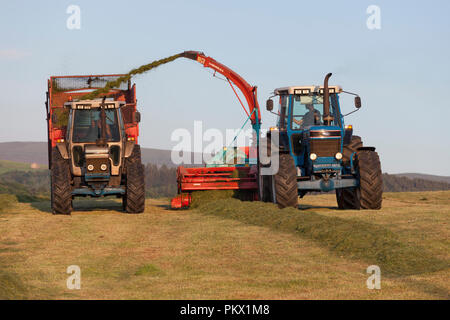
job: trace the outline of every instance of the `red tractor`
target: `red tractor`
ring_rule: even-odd
[[[70,214],[72,210],[72,199],[77,196],[90,197],[116,196],[122,198],[124,210],[129,213],[140,213],[144,211],[145,201],[144,168],[141,161],[141,153],[138,141],[140,113],[136,111],[136,87],[129,82],[112,89],[100,99],[86,100],[82,98],[87,92],[104,87],[107,82],[115,80],[123,75],[89,75],[87,76],[54,76],[49,79],[46,106],[48,130],[48,150],[49,168],[51,172],[51,206],[54,214]]]

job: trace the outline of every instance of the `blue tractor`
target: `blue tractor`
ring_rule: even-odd
[[[345,91],[339,86],[329,86],[328,82],[331,72],[325,78],[323,86],[295,86],[276,89],[272,97],[279,97],[279,113],[273,112],[273,100],[269,99],[266,104],[267,110],[278,116],[277,126],[270,129],[267,134],[267,152],[270,160],[261,166],[272,166],[273,162],[278,158],[278,168],[271,174],[262,176],[262,201],[277,203],[279,207],[297,207],[298,197],[302,197],[309,192],[328,192],[335,191],[339,209],[380,209],[382,202],[382,173],[379,157],[374,147],[363,146],[361,138],[353,134],[352,125],[344,125],[344,116],[341,112],[339,101],[339,94],[344,93],[355,95],[355,113],[361,106],[361,100],[358,95]]]

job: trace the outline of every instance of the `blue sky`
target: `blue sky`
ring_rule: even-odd
[[[274,88],[290,85],[319,84],[327,72],[334,72],[331,82],[361,95],[364,107],[345,121],[353,124],[355,133],[362,136],[365,144],[376,146],[381,156],[383,170],[390,173],[411,172],[450,175],[450,144],[449,139],[450,103],[448,97],[450,66],[450,1],[411,2],[405,1],[235,1],[70,1],[2,1],[0,25],[0,85],[2,96],[0,103],[0,141],[46,141],[44,102],[47,78],[52,75],[124,73],[137,66],[186,50],[199,50],[234,69],[250,83],[257,86],[261,107]],[[227,83],[213,78],[202,66],[190,60],[181,59],[135,78],[142,119],[140,143],[144,146],[169,149],[176,143],[170,141],[170,133],[177,128],[192,129],[194,120],[203,120],[205,128],[239,128],[246,118]],[[81,30],[66,29],[67,7],[72,4],[81,7]],[[381,8],[381,30],[368,30],[366,8],[373,4]],[[263,110],[263,123],[266,127],[274,124],[274,116]],[[351,100],[345,100],[344,111],[352,111]]]

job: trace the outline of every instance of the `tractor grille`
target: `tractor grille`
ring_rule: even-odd
[[[87,158],[86,161],[86,167],[90,166],[88,165],[93,165],[94,169],[91,171],[87,171],[88,173],[99,174],[109,174],[109,162],[108,158]],[[106,164],[107,168],[106,170],[101,170],[101,166],[102,164]]]
[[[340,152],[340,144],[341,139],[337,139],[311,139],[310,141],[310,145],[311,153],[315,153],[318,157],[334,157],[337,152]]]

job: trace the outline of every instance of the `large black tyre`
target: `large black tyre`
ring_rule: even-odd
[[[359,149],[357,148],[363,147],[363,143],[361,137],[359,136],[353,135],[349,144],[343,146],[343,159],[344,165],[349,165],[351,155]]]
[[[339,209],[346,210],[352,210],[350,209],[358,210],[361,208],[360,205],[360,192],[359,188],[354,187],[356,188],[352,188],[336,189],[336,195],[338,206]]]
[[[140,213],[144,212],[145,208],[145,176],[144,167],[141,161],[141,151],[139,145],[135,145],[132,154],[127,158],[125,162],[126,170],[126,190],[125,194],[122,199],[123,203],[123,209],[128,213]]]
[[[72,204],[72,195],[71,178],[70,165],[68,160],[64,160],[57,148],[53,148],[52,151],[51,178],[51,206],[53,214],[62,214],[69,215],[73,209]]]
[[[357,188],[346,188],[344,189],[336,189],[336,197],[339,209],[353,209],[360,210],[360,190]],[[352,154],[357,152],[358,148],[363,147],[363,143],[360,136],[353,135],[349,144],[343,146],[343,165],[350,168],[350,162]]]
[[[297,171],[294,160],[290,154],[279,154],[279,169],[277,173],[272,177],[272,187],[271,193],[275,196],[274,200],[280,208],[291,207],[298,208]]]
[[[383,187],[381,166],[378,154],[374,151],[370,150],[360,150],[356,152],[355,161],[355,168],[359,182],[359,186],[355,188],[336,189],[336,196],[339,209],[374,209],[376,210],[381,209]]]
[[[360,205],[361,209],[374,209],[376,210],[381,209],[383,188],[382,175],[380,160],[377,152],[370,150],[359,150],[356,155],[356,169],[359,180],[360,198]]]

